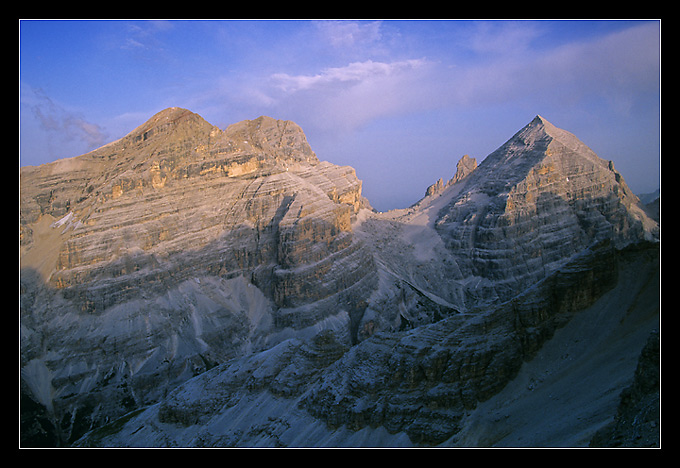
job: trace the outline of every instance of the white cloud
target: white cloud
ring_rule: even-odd
[[[401,114],[405,112],[447,108],[451,110],[517,102],[527,107],[536,107],[535,113],[543,112],[542,106],[577,106],[594,99],[606,101],[613,111],[629,113],[641,92],[657,89],[659,63],[658,25],[653,23],[634,27],[602,37],[549,48],[540,43],[540,27],[531,28],[513,23],[482,24],[465,41],[467,47],[483,53],[478,60],[467,62],[441,56],[442,63],[429,59],[386,61],[357,61],[341,67],[326,68],[314,74],[272,74],[267,83],[259,88],[263,100],[267,97],[269,108],[285,111],[316,126],[345,129],[356,128],[376,118]]]
[[[423,59],[388,62],[364,61],[351,63],[343,67],[327,68],[317,74],[309,75],[292,75],[280,73],[272,75],[269,81],[270,89],[267,94],[270,98],[270,108],[279,109],[319,128],[347,130],[358,127],[375,118],[411,109],[416,103],[419,88],[426,82],[423,77],[428,74],[432,64]]]
[[[397,75],[421,68],[425,64],[425,60],[411,60],[388,63],[378,62],[368,60],[363,62],[355,62],[343,67],[329,68],[316,75],[297,75],[293,76],[283,73],[274,74],[271,78],[275,84],[275,86],[285,92],[292,92],[339,83],[351,83],[355,85],[369,81]]]
[[[213,86],[209,97],[204,98],[203,107],[212,106],[227,109],[238,118],[249,118],[253,115],[265,114],[296,121],[306,129],[338,132],[356,129],[379,118],[403,116],[410,112],[441,110],[451,113],[482,109],[486,106],[517,106],[535,114],[545,113],[547,107],[564,111],[605,103],[609,106],[608,112],[632,112],[642,93],[658,91],[659,55],[658,23],[647,23],[604,36],[551,46],[543,40],[541,24],[519,24],[500,22],[475,27],[469,35],[460,34],[448,44],[431,51],[434,55],[416,59],[373,59],[344,60],[345,65],[322,68],[310,73],[277,73],[252,71],[247,74],[225,74],[217,86]],[[357,30],[351,22],[323,22],[324,33],[339,45],[358,41],[362,30],[364,39],[377,47],[386,37],[382,25],[359,24]],[[403,56],[404,47],[394,51],[393,57]]]

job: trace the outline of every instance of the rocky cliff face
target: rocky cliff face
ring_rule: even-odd
[[[325,437],[341,426],[347,441],[366,427],[380,428],[414,443],[440,443],[462,430],[465,412],[497,393],[564,323],[617,284],[618,252],[628,245],[656,239],[659,225],[647,217],[619,174],[573,136],[538,117],[477,166],[475,159],[463,156],[452,179],[429,188],[424,199],[408,209],[378,214],[369,209],[354,170],[318,160],[297,124],[264,117],[219,129],[185,109],[165,109],[122,139],[83,156],[21,170],[21,377],[26,439],[65,445],[94,429],[83,444],[163,444],[222,445],[274,444],[297,423],[317,428]],[[143,419],[153,430],[107,438],[110,432]],[[223,426],[226,415],[240,421],[243,414],[263,426]],[[196,432],[188,426],[220,424],[222,429]],[[265,405],[258,415],[251,414],[256,400]],[[295,418],[278,415],[295,407]],[[105,424],[127,413],[114,427]]]
[[[361,185],[353,169],[318,161],[297,124],[263,117],[237,124],[221,131],[185,109],[169,109],[158,114],[124,138],[92,153],[42,166],[21,169],[22,380],[36,400],[66,422],[64,434],[76,434],[90,425],[155,399],[171,386],[229,357],[276,343],[278,332],[284,335],[309,328],[340,327],[348,341],[352,318],[362,310],[361,299],[374,282],[374,264],[353,236],[350,223],[362,206]]]
[[[548,275],[571,257],[594,243],[607,239],[620,246],[642,239],[652,240],[658,236],[658,224],[648,217],[612,163],[601,159],[573,135],[554,126],[538,115],[536,118],[477,166],[465,156],[459,161],[457,174],[448,184],[436,183],[423,200],[407,210],[398,210],[372,218],[361,226],[381,263],[388,266],[390,271],[460,311],[508,299]]]
[[[652,299],[658,292],[658,249],[653,243],[619,250],[603,244],[568,263],[564,268],[511,301],[469,316],[457,315],[404,332],[380,332],[350,348],[340,343],[333,332],[324,331],[311,340],[289,339],[263,353],[255,353],[226,362],[180,385],[159,403],[93,431],[75,445],[80,446],[305,447],[316,446],[376,446],[399,447],[424,446],[588,446],[591,437],[615,415],[620,393],[632,380],[641,348],[658,323],[658,305]],[[654,444],[653,434],[644,441]],[[655,414],[647,408],[646,418]]]
[[[74,292],[70,295],[79,301],[81,310],[96,313],[134,294],[134,283],[152,287],[160,283],[164,289],[170,279],[177,282],[205,271],[233,277],[242,274],[255,274],[282,303],[287,286],[286,274],[305,263],[314,263],[351,246],[350,221],[361,206],[361,185],[353,170],[319,162],[306,141],[301,129],[291,122],[278,122],[266,117],[234,125],[222,133],[196,115],[181,109],[170,109],[161,113],[120,141],[81,157],[22,171],[22,247],[25,267],[35,267],[50,287]],[[95,281],[105,282],[111,291],[99,302],[77,287]],[[33,261],[46,235],[52,236],[50,250],[53,258]],[[277,271],[252,272],[276,264]],[[296,297],[303,303],[307,298],[299,293]]]

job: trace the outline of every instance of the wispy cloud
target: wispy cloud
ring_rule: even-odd
[[[441,109],[453,110],[519,102],[526,106],[578,106],[589,100],[602,100],[620,112],[629,112],[641,90],[657,88],[659,67],[658,46],[658,28],[656,24],[641,25],[605,36],[550,46],[542,42],[542,25],[498,22],[473,24],[468,35],[451,45],[451,54],[441,53],[424,58],[392,60],[353,60],[342,66],[322,68],[315,73],[274,73],[230,88],[274,113],[284,114],[310,127],[344,130],[356,128],[377,118],[401,115],[406,112]],[[359,24],[341,22],[332,24],[323,22],[324,34],[341,47],[363,40],[379,46],[382,30],[377,23]],[[461,59],[460,49],[474,53],[474,60]],[[545,112],[543,108],[536,108],[535,113]]]
[[[56,103],[40,89],[35,89],[23,84],[21,88],[22,98],[22,107],[28,111],[42,129],[65,141],[74,141],[82,143],[87,150],[96,148],[104,144],[108,136],[102,127],[85,119],[76,112],[68,110]]]
[[[593,99],[609,101],[610,106],[619,107],[621,101],[633,101],[642,94],[658,89],[660,65],[659,46],[659,32],[657,24],[647,24],[589,40],[576,41],[548,49],[538,50],[528,45],[529,38],[521,38],[511,32],[508,42],[523,43],[525,47],[518,47],[513,54],[502,54],[482,64],[466,68],[452,75],[451,83],[456,91],[448,96],[456,102],[474,104],[522,99],[556,105],[578,105]],[[499,43],[498,38],[488,42]]]
[[[315,75],[291,75],[283,73],[273,74],[271,78],[276,87],[287,93],[326,86],[338,83],[345,83],[353,86],[375,80],[382,80],[415,70],[423,66],[425,62],[421,60],[411,60],[388,63],[376,62],[369,60],[362,62],[354,62],[344,67],[328,68]]]
[[[552,82],[564,89],[585,97],[601,96],[613,102],[620,99],[629,100],[659,88],[660,70],[660,32],[657,24],[647,24],[617,32],[593,41],[576,42],[560,47],[540,58],[535,59],[534,68],[542,74],[544,84]]]
[[[173,23],[168,21],[159,21],[155,20],[153,21],[131,22],[126,25],[127,27],[123,29],[124,33],[120,38],[119,48],[125,50],[149,50],[158,49],[161,44],[159,34],[169,31],[174,28]]]
[[[265,94],[269,96],[271,107],[283,109],[300,115],[305,114],[317,128],[346,130],[358,127],[375,118],[396,113],[413,107],[418,88],[431,64],[426,59],[414,59],[404,61],[380,62],[369,60],[361,62],[354,62],[342,67],[326,68],[316,74],[304,75],[293,75],[278,73],[271,75],[267,83],[269,87]]]
[[[483,56],[496,57],[500,55],[515,55],[524,52],[531,46],[532,42],[538,39],[542,33],[539,23],[528,23],[520,21],[516,22],[494,21],[483,21],[471,23],[471,29],[461,42],[474,53]]]

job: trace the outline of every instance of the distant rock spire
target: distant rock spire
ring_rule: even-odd
[[[443,179],[441,177],[436,183],[430,186],[426,189],[426,196],[431,196],[436,194],[440,192],[444,187]]]
[[[470,158],[466,153],[458,162],[456,168],[456,172],[452,179],[446,185],[451,185],[463,179],[469,175],[473,171],[477,168],[477,162],[475,158]]]
[[[470,158],[466,153],[458,162],[456,168],[456,172],[453,177],[445,184],[442,178],[441,178],[435,183],[426,188],[425,198],[438,194],[451,185],[464,179],[473,171],[477,168],[477,163],[475,158]]]

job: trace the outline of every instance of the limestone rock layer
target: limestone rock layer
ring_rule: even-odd
[[[414,284],[463,310],[486,303],[506,300],[545,277],[590,245],[607,239],[620,247],[643,239],[650,240],[658,238],[658,224],[647,216],[639,202],[611,161],[604,161],[572,134],[556,127],[542,117],[538,116],[478,165],[466,155],[459,162],[456,176],[448,183],[439,182],[412,208],[384,214],[362,225],[382,262]],[[391,225],[393,232],[385,229],[385,225]]]
[[[270,275],[257,274],[268,290],[287,287],[284,273],[352,248],[351,219],[361,206],[361,184],[352,169],[320,162],[312,152],[300,128],[292,122],[281,122],[265,117],[232,125],[223,132],[184,109],[169,109],[158,114],[125,138],[89,154],[22,171],[21,212],[23,267],[34,268],[51,288],[73,290],[82,300],[82,310],[95,313],[128,297],[136,285],[167,285],[170,278],[175,282],[206,273],[234,276],[270,267]],[[96,281],[111,290],[102,304],[90,299],[78,288]],[[46,236],[50,236],[50,258],[36,258]],[[296,300],[305,302],[304,294],[296,294]]]
[[[39,402],[58,414],[75,414],[75,408],[92,407],[88,420],[105,419],[128,408],[158,397],[160,388],[184,379],[228,357],[272,345],[276,334],[332,323],[343,329],[348,342],[351,318],[362,311],[362,298],[375,281],[373,259],[352,236],[351,222],[362,206],[361,185],[353,169],[319,161],[296,124],[264,117],[235,124],[222,131],[187,110],[174,108],[161,112],[123,138],[91,153],[38,167],[21,169],[22,356],[24,383]],[[125,398],[110,396],[125,387]],[[85,394],[90,402],[76,401]]]
[[[599,158],[577,138],[539,116],[480,163],[466,155],[459,162],[452,180],[431,185],[423,199],[407,209],[378,213],[369,208],[354,169],[318,160],[297,124],[265,117],[240,122],[221,130],[188,110],[173,107],[157,114],[123,138],[82,156],[20,170],[20,261],[22,430],[25,440],[63,446],[72,444],[97,445],[110,430],[109,421],[155,421],[142,445],[171,439],[178,446],[190,441],[166,432],[176,429],[188,437],[189,428],[229,416],[243,422],[256,402],[266,404],[252,421],[279,421],[282,427],[240,427],[228,435],[217,428],[197,432],[189,445],[242,445],[256,439],[266,445],[281,442],[271,434],[295,422],[279,414],[295,406],[295,417],[330,430],[357,431],[374,426],[416,444],[440,443],[464,430],[464,415],[503,389],[559,327],[617,285],[617,252],[634,244],[659,240],[659,224],[648,217],[612,163]],[[125,444],[135,439],[129,434],[105,443]]]

